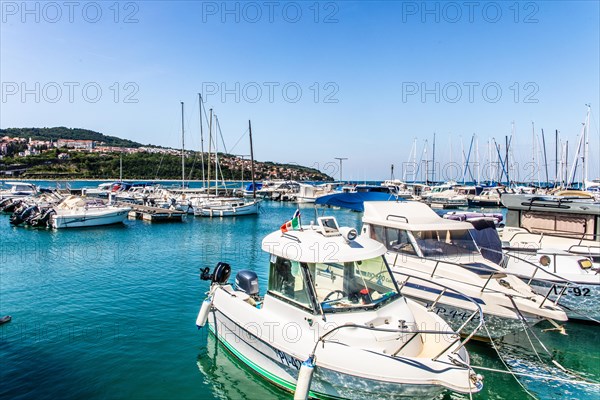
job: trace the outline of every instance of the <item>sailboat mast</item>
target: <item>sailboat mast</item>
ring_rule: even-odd
[[[541,130],[542,136],[542,142],[544,159],[545,173],[546,183],[549,183],[548,168],[547,157],[545,139],[544,131],[543,129]]]
[[[559,140],[558,135],[558,131],[556,128],[555,133],[555,184],[558,182],[559,166],[558,152]]]
[[[218,171],[219,167],[218,152],[218,141],[217,130],[215,130],[215,196],[218,196]],[[215,117],[215,122],[217,122],[217,117],[215,113],[214,119]]]
[[[202,187],[205,187],[205,175],[204,154],[204,150],[203,129],[202,106],[203,102],[202,98],[201,93],[198,93],[199,99],[199,110],[200,116],[199,114],[200,122],[200,128],[201,150],[201,156],[202,178]]]
[[[590,113],[591,105],[587,104],[588,109],[587,112],[585,125],[584,129],[584,133],[585,137],[584,141],[583,172],[584,175],[582,180],[584,190],[589,177],[589,164],[588,160],[589,154],[589,133],[590,117]]]
[[[182,138],[182,148],[181,153],[182,175],[182,191],[185,187],[185,155],[184,150],[185,152],[184,139],[184,102],[181,102],[181,116]]]
[[[251,126],[251,122],[249,119],[249,133],[250,147],[251,167],[252,189],[253,187],[253,199],[256,199],[256,191],[255,176],[254,161],[253,150],[252,133]]]
[[[432,155],[432,182],[435,182],[435,167],[436,169],[435,162],[435,144],[436,134],[434,131],[433,136]]]
[[[211,159],[212,137],[212,129],[213,111],[212,107],[209,111],[209,142],[208,146],[207,177],[207,193],[210,194],[209,191],[210,184],[211,170]]]

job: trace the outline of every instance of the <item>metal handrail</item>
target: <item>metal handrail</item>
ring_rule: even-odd
[[[600,234],[590,233],[582,233],[563,231],[539,232],[540,233],[533,232],[526,228],[521,227],[518,229],[523,229],[527,232],[514,232],[512,235],[511,240],[520,235],[525,235],[529,234],[534,235],[542,235],[561,238],[566,238],[570,239],[579,240],[580,246],[583,240],[588,240],[593,241],[597,238],[600,238]]]
[[[509,258],[511,257],[515,259],[530,265],[535,268],[534,272],[528,280],[527,284],[530,285],[538,271],[541,270],[545,273],[565,283],[558,296],[554,302],[555,305],[558,305],[559,300],[567,289],[571,286],[575,286],[577,284],[555,273],[548,271],[544,269],[540,266],[530,261],[514,255],[507,253],[498,251],[494,249],[484,248],[485,249],[492,252],[501,253],[503,257],[502,263],[505,264],[505,258]],[[539,308],[541,308],[551,293],[554,288],[559,286],[558,282],[553,282],[549,280],[545,279],[538,278],[537,281],[545,283],[552,285],[548,291],[544,299],[540,304]],[[518,276],[517,274],[509,272],[506,273]]]
[[[407,217],[398,215],[391,214],[386,216],[386,221],[389,221],[390,219],[390,217],[401,219],[405,219],[403,220],[407,223],[409,223],[408,219]]]

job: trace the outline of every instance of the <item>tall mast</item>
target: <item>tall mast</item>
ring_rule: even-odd
[[[556,128],[555,133],[555,183],[558,182],[559,166],[558,152],[559,140],[558,135],[558,131]]]
[[[218,141],[217,130],[215,130],[215,196],[218,196],[218,171],[219,167],[218,152]],[[214,115],[215,121],[216,122],[217,122],[217,118],[216,114]]]
[[[568,180],[567,172],[568,170],[568,151],[569,149],[568,140],[566,141],[565,154],[565,184],[564,188],[566,189],[568,184],[567,180]]]
[[[433,163],[432,170],[432,181],[435,182],[435,167],[436,169],[435,162],[435,144],[436,134],[434,131],[433,136],[432,155],[432,165]]]
[[[254,161],[253,150],[252,135],[251,126],[251,122],[249,119],[249,133],[250,147],[251,167],[251,173],[253,193],[253,198],[255,201],[256,197],[256,189],[255,178]]]
[[[544,159],[545,173],[546,183],[549,183],[548,168],[547,157],[546,150],[545,137],[543,129],[541,130],[542,136],[542,142]]]
[[[535,139],[535,134],[534,123],[532,120],[532,168],[534,168],[534,172],[536,170],[535,159],[536,146]],[[533,176],[532,177],[532,182],[530,183],[533,183]]]
[[[185,157],[184,148],[185,150],[184,141],[184,102],[181,102],[181,114],[182,122],[181,120],[182,134],[182,147],[181,154],[182,174],[182,191],[185,187]]]
[[[200,123],[201,155],[202,179],[202,187],[205,187],[205,174],[204,155],[204,151],[203,130],[202,106],[203,102],[202,97],[200,93],[198,93],[199,99],[199,113]]]
[[[207,193],[210,194],[209,191],[210,184],[211,170],[211,159],[212,137],[212,129],[213,111],[212,107],[209,111],[209,140],[208,151],[207,172]]]
[[[584,176],[583,177],[583,182],[584,190],[587,181],[589,177],[588,173],[589,171],[589,164],[588,160],[589,154],[589,135],[590,115],[590,111],[591,107],[589,103],[585,105],[588,107],[585,124],[584,131],[585,138],[584,143],[584,151],[583,162],[584,166],[583,171]]]

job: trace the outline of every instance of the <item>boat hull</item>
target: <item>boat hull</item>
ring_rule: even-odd
[[[254,215],[258,214],[259,208],[259,203],[252,203],[252,204],[236,207],[217,207],[201,208],[199,212],[195,212],[195,215],[206,217],[231,217],[249,215]]]
[[[102,226],[122,223],[127,217],[130,210],[128,207],[124,209],[104,214],[92,214],[92,213],[60,215],[53,215],[51,218],[51,226],[56,229],[89,227]]]
[[[563,307],[569,319],[595,321],[600,321],[600,310],[598,306],[600,298],[600,284],[576,284],[568,288],[559,299],[559,305]],[[549,295],[547,301],[554,302],[562,290],[561,284],[554,286],[550,281],[531,281],[531,287],[538,293],[543,296]],[[530,279],[523,278],[526,282]]]
[[[303,360],[298,359],[277,348],[274,344],[268,343],[237,324],[219,311],[215,310],[209,317],[209,329],[224,346],[242,362],[263,378],[280,387],[291,392],[295,391],[297,377]],[[310,398],[325,399],[366,399],[433,398],[444,392],[444,388],[437,385],[415,384],[400,384],[357,377],[322,367],[316,367],[312,380]]]

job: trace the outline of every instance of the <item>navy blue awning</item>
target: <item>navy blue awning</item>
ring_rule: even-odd
[[[315,200],[315,204],[334,206],[362,212],[364,211],[364,201],[395,201],[398,199],[393,194],[377,192],[356,192],[354,193],[338,193],[319,197]]]

